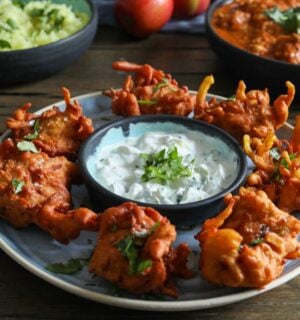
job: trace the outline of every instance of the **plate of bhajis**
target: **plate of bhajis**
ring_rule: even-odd
[[[0,149],[0,247],[19,264],[34,274],[58,287],[81,297],[110,305],[134,309],[162,311],[179,311],[209,308],[228,304],[243,300],[275,288],[300,274],[300,222],[297,218],[300,208],[300,115],[294,128],[286,123],[289,108],[295,95],[295,86],[290,82],[286,82],[287,91],[271,102],[267,90],[247,90],[244,82],[240,80],[234,97],[224,98],[207,94],[214,81],[213,76],[207,76],[202,82],[197,92],[189,91],[186,86],[181,86],[169,75],[148,65],[140,65],[118,60],[112,66],[116,70],[128,73],[122,88],[88,94],[72,99],[68,89],[62,88],[64,101],[30,114],[30,103],[26,104],[7,119],[8,131],[3,134]],[[127,202],[99,213],[93,211],[76,160],[81,145],[95,129],[118,117],[138,116],[145,113],[158,114],[164,113],[190,117],[219,126],[238,140],[253,166],[244,184],[235,195],[227,194],[224,199],[224,209],[212,217],[196,225],[176,226],[154,208],[138,206],[135,202]]]

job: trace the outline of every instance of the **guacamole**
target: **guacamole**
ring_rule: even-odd
[[[0,0],[0,51],[19,50],[36,47],[48,44],[67,37],[73,34],[86,25],[89,19],[88,14],[73,12],[72,9],[64,4],[56,4],[49,1],[31,1],[26,4],[18,0]]]

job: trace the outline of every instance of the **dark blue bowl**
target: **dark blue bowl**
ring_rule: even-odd
[[[47,77],[65,68],[70,65],[82,55],[90,45],[96,33],[98,18],[97,10],[94,4],[90,0],[70,1],[64,1],[71,6],[73,3],[77,10],[82,10],[90,16],[90,20],[84,27],[74,34],[68,37],[46,45],[28,49],[20,50],[6,51],[0,52],[0,86],[5,86],[37,80]]]
[[[268,88],[273,97],[276,95],[286,92],[285,82],[288,80],[294,83],[297,89],[297,85],[300,81],[300,65],[291,64],[287,62],[259,56],[241,49],[227,42],[216,33],[211,23],[211,19],[215,9],[231,1],[227,0],[216,0],[211,5],[206,15],[206,29],[208,38],[213,49],[218,56],[223,62],[225,68],[229,71],[228,75],[233,74],[240,79],[245,80],[254,89],[263,88]],[[300,98],[300,93],[298,89],[296,92],[298,101]]]
[[[228,134],[217,127],[201,121],[181,117],[166,115],[147,115],[149,116],[132,117],[114,121],[96,130],[84,143],[79,153],[79,164],[85,183],[87,187],[94,210],[100,212],[110,207],[119,205],[127,201],[133,201],[142,206],[153,207],[161,213],[169,218],[171,222],[177,225],[184,225],[198,223],[216,214],[223,206],[223,198],[227,193],[236,191],[244,181],[247,173],[247,159],[243,151],[237,141]],[[191,203],[170,205],[139,202],[117,195],[103,187],[91,174],[88,168],[87,160],[94,152],[106,134],[112,129],[117,128],[121,128],[121,132],[113,136],[111,144],[120,141],[120,135],[125,138],[129,136],[131,132],[131,124],[143,123],[143,133],[156,130],[150,127],[153,125],[162,124],[161,128],[163,128],[165,123],[170,123],[175,126],[182,126],[190,130],[199,131],[213,137],[220,139],[237,155],[238,161],[238,168],[234,182],[227,188],[215,195],[203,200]],[[109,143],[106,138],[105,143]]]

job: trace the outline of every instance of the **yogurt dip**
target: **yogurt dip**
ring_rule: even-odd
[[[109,145],[99,145],[87,161],[88,168],[93,177],[105,188],[118,195],[136,201],[157,204],[181,204],[195,202],[213,196],[231,185],[235,179],[238,171],[238,157],[223,141],[217,138],[208,136],[198,131],[186,130],[182,132],[175,133],[163,132],[147,132],[137,137],[125,137],[122,142]],[[147,159],[155,157],[160,151],[165,150],[166,159],[175,148],[186,175],[178,175],[170,179],[161,179],[156,177],[146,181],[145,176],[147,165]]]

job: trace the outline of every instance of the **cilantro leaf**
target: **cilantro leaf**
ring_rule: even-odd
[[[27,134],[24,138],[27,140],[33,140],[37,138],[39,134],[39,119],[37,119],[34,123],[33,128],[33,132],[29,134]]]
[[[248,246],[253,247],[263,242],[263,238],[259,238],[252,240],[248,245]]]
[[[134,236],[132,235],[127,235],[126,237],[121,240],[115,245],[117,249],[121,252],[124,257],[128,259],[129,265],[129,274],[133,275],[136,274],[142,273],[144,271],[152,265],[152,261],[150,260],[140,260],[138,257],[138,250],[134,242]]]
[[[152,260],[144,260],[140,261],[137,265],[137,268],[136,273],[139,273],[137,274],[144,272],[144,271],[152,266]]]
[[[227,99],[232,101],[236,101],[236,94],[234,94],[229,97]]]
[[[163,183],[170,181],[174,181],[182,177],[186,177],[191,176],[192,172],[188,167],[183,165],[182,161],[183,157],[179,155],[178,150],[176,146],[167,149],[163,149],[157,153],[148,154],[144,153],[140,155],[145,161],[144,169],[144,173],[142,176],[142,181],[146,182],[150,180],[155,179]]]
[[[9,25],[12,30],[13,30],[17,29],[17,25],[15,21],[11,18],[8,18],[6,22],[7,24],[8,25]]]
[[[157,229],[160,225],[160,221],[157,221],[157,222],[153,224],[149,231],[149,234],[151,234],[157,230]]]
[[[14,6],[20,7],[22,10],[25,6],[25,3],[21,0],[13,0],[12,2]]]
[[[23,188],[23,186],[26,184],[22,181],[18,180],[14,178],[15,179],[12,179],[11,183],[13,187],[15,195],[16,194],[17,194],[21,192]]]
[[[9,48],[11,48],[11,44],[7,41],[2,39],[0,39],[0,48],[4,49],[5,48],[11,49]]]
[[[18,147],[19,151],[24,151],[22,152],[28,151],[34,153],[39,153],[39,152],[34,143],[29,141],[22,141],[17,143],[17,149]]]
[[[86,264],[86,259],[78,258],[74,258],[69,260],[65,263],[56,263],[48,264],[45,268],[50,271],[54,273],[65,274],[73,274],[77,272],[82,270],[82,269]]]
[[[274,7],[265,11],[266,16],[282,26],[285,31],[290,33],[294,32],[295,33],[300,34],[300,7],[290,8],[286,10],[281,11],[278,7]]]

